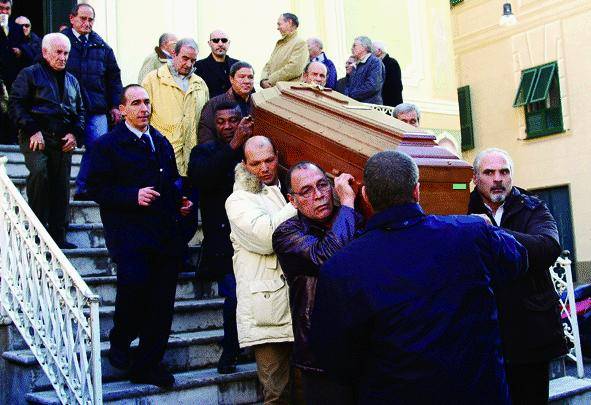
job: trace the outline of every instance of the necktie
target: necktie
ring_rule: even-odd
[[[87,43],[87,39],[85,35],[81,35],[79,38],[79,39],[84,47]]]
[[[149,134],[145,133],[143,133],[140,139],[141,143],[142,142],[149,152],[153,153],[154,151],[152,140]]]

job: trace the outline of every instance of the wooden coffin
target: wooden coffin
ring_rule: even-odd
[[[469,197],[469,184],[472,174],[471,166],[443,148],[436,145],[434,136],[364,105],[335,91],[301,83],[280,82],[275,87],[259,91],[253,95],[254,111],[254,134],[270,137],[279,150],[280,163],[286,168],[304,159],[320,164],[328,173],[348,172],[360,183],[363,177],[363,169],[368,158],[377,152],[390,149],[400,150],[413,157],[420,168],[421,204],[427,213],[446,214],[466,214]]]

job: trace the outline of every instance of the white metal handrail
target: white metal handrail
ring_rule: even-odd
[[[48,233],[7,175],[6,167],[7,157],[0,157],[0,308],[7,314],[21,334],[47,376],[62,403],[102,405],[102,386],[99,318],[99,296],[93,293]]]
[[[584,378],[584,371],[583,358],[580,340],[573,281],[570,258],[568,258],[569,252],[565,250],[562,255],[557,260],[555,264],[550,268],[550,272],[554,287],[559,296],[561,313],[565,317],[563,321],[563,326],[565,335],[572,345],[567,355],[568,358],[576,362],[577,368],[577,374],[579,378]],[[566,297],[562,299],[562,295],[566,290]]]
[[[393,117],[394,115],[394,107],[383,105],[364,103],[366,105],[370,107],[374,110],[382,112],[388,115]]]

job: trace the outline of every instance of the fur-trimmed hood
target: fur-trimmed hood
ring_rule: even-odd
[[[258,194],[262,191],[264,186],[262,182],[254,175],[249,172],[242,161],[236,165],[235,170],[235,174],[234,191],[243,190],[254,194]]]

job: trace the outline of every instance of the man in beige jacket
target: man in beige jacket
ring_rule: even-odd
[[[289,387],[290,357],[292,348],[293,336],[288,290],[288,286],[277,258],[272,247],[272,235],[276,228],[283,222],[296,214],[296,209],[287,202],[281,191],[277,175],[278,162],[276,151],[269,139],[261,136],[254,136],[244,144],[244,161],[236,165],[234,191],[227,199],[225,205],[231,229],[230,238],[234,247],[233,268],[236,279],[237,307],[236,314],[238,337],[240,348],[253,347],[258,370],[259,379],[263,387],[264,404],[287,404],[289,400]]]
[[[280,81],[299,81],[305,67],[309,60],[309,55],[307,42],[299,37],[297,31],[299,24],[298,17],[290,13],[285,13],[279,16],[277,24],[277,30],[281,33],[282,37],[277,43],[271,55],[269,60],[264,67],[262,72],[260,84],[262,88],[268,88],[273,86]]]
[[[194,74],[194,65],[198,52],[198,47],[194,39],[186,38],[178,41],[175,48],[175,55],[173,59],[158,69],[149,73],[141,84],[147,91],[152,102],[152,113],[151,124],[165,136],[173,146],[178,169],[181,176],[186,177],[189,158],[191,150],[197,143],[197,127],[203,107],[209,98],[209,91],[203,79]]]
[[[173,58],[175,46],[178,39],[176,35],[171,33],[164,33],[159,37],[158,46],[154,48],[154,52],[147,56],[144,61],[138,75],[138,83],[142,83],[148,73],[159,68]]]

